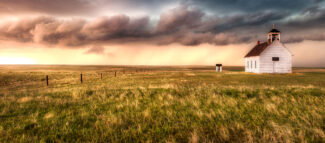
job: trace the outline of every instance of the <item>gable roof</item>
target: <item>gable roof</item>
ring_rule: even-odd
[[[247,57],[258,56],[270,45],[266,42],[263,43],[259,44],[257,44],[247,55],[246,53],[245,59]]]

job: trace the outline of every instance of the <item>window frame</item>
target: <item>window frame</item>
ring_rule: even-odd
[[[257,61],[255,59],[255,69],[257,69]]]
[[[280,61],[280,57],[272,57],[272,61],[275,62]]]

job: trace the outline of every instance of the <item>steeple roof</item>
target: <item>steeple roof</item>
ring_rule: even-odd
[[[280,33],[281,32],[277,29],[273,28],[272,30],[271,28],[270,34],[272,32],[276,33]]]

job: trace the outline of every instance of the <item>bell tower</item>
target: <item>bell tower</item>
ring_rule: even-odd
[[[275,29],[275,25],[273,23],[271,31],[268,33],[268,42],[269,44],[277,40],[281,41],[280,40],[280,34],[281,32],[279,30]]]

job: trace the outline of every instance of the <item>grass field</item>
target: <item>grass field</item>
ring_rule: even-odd
[[[225,67],[225,72],[221,73],[214,72],[214,67],[204,66],[182,66],[177,67],[141,66],[0,66],[0,142],[138,142],[325,142],[325,69],[315,68],[295,68],[293,74],[252,74],[242,72],[243,67]],[[45,75],[49,75],[49,86],[46,86]],[[80,75],[81,71],[83,75],[83,84],[80,83]],[[113,75],[117,70],[117,77]],[[103,74],[103,80],[99,75]]]

